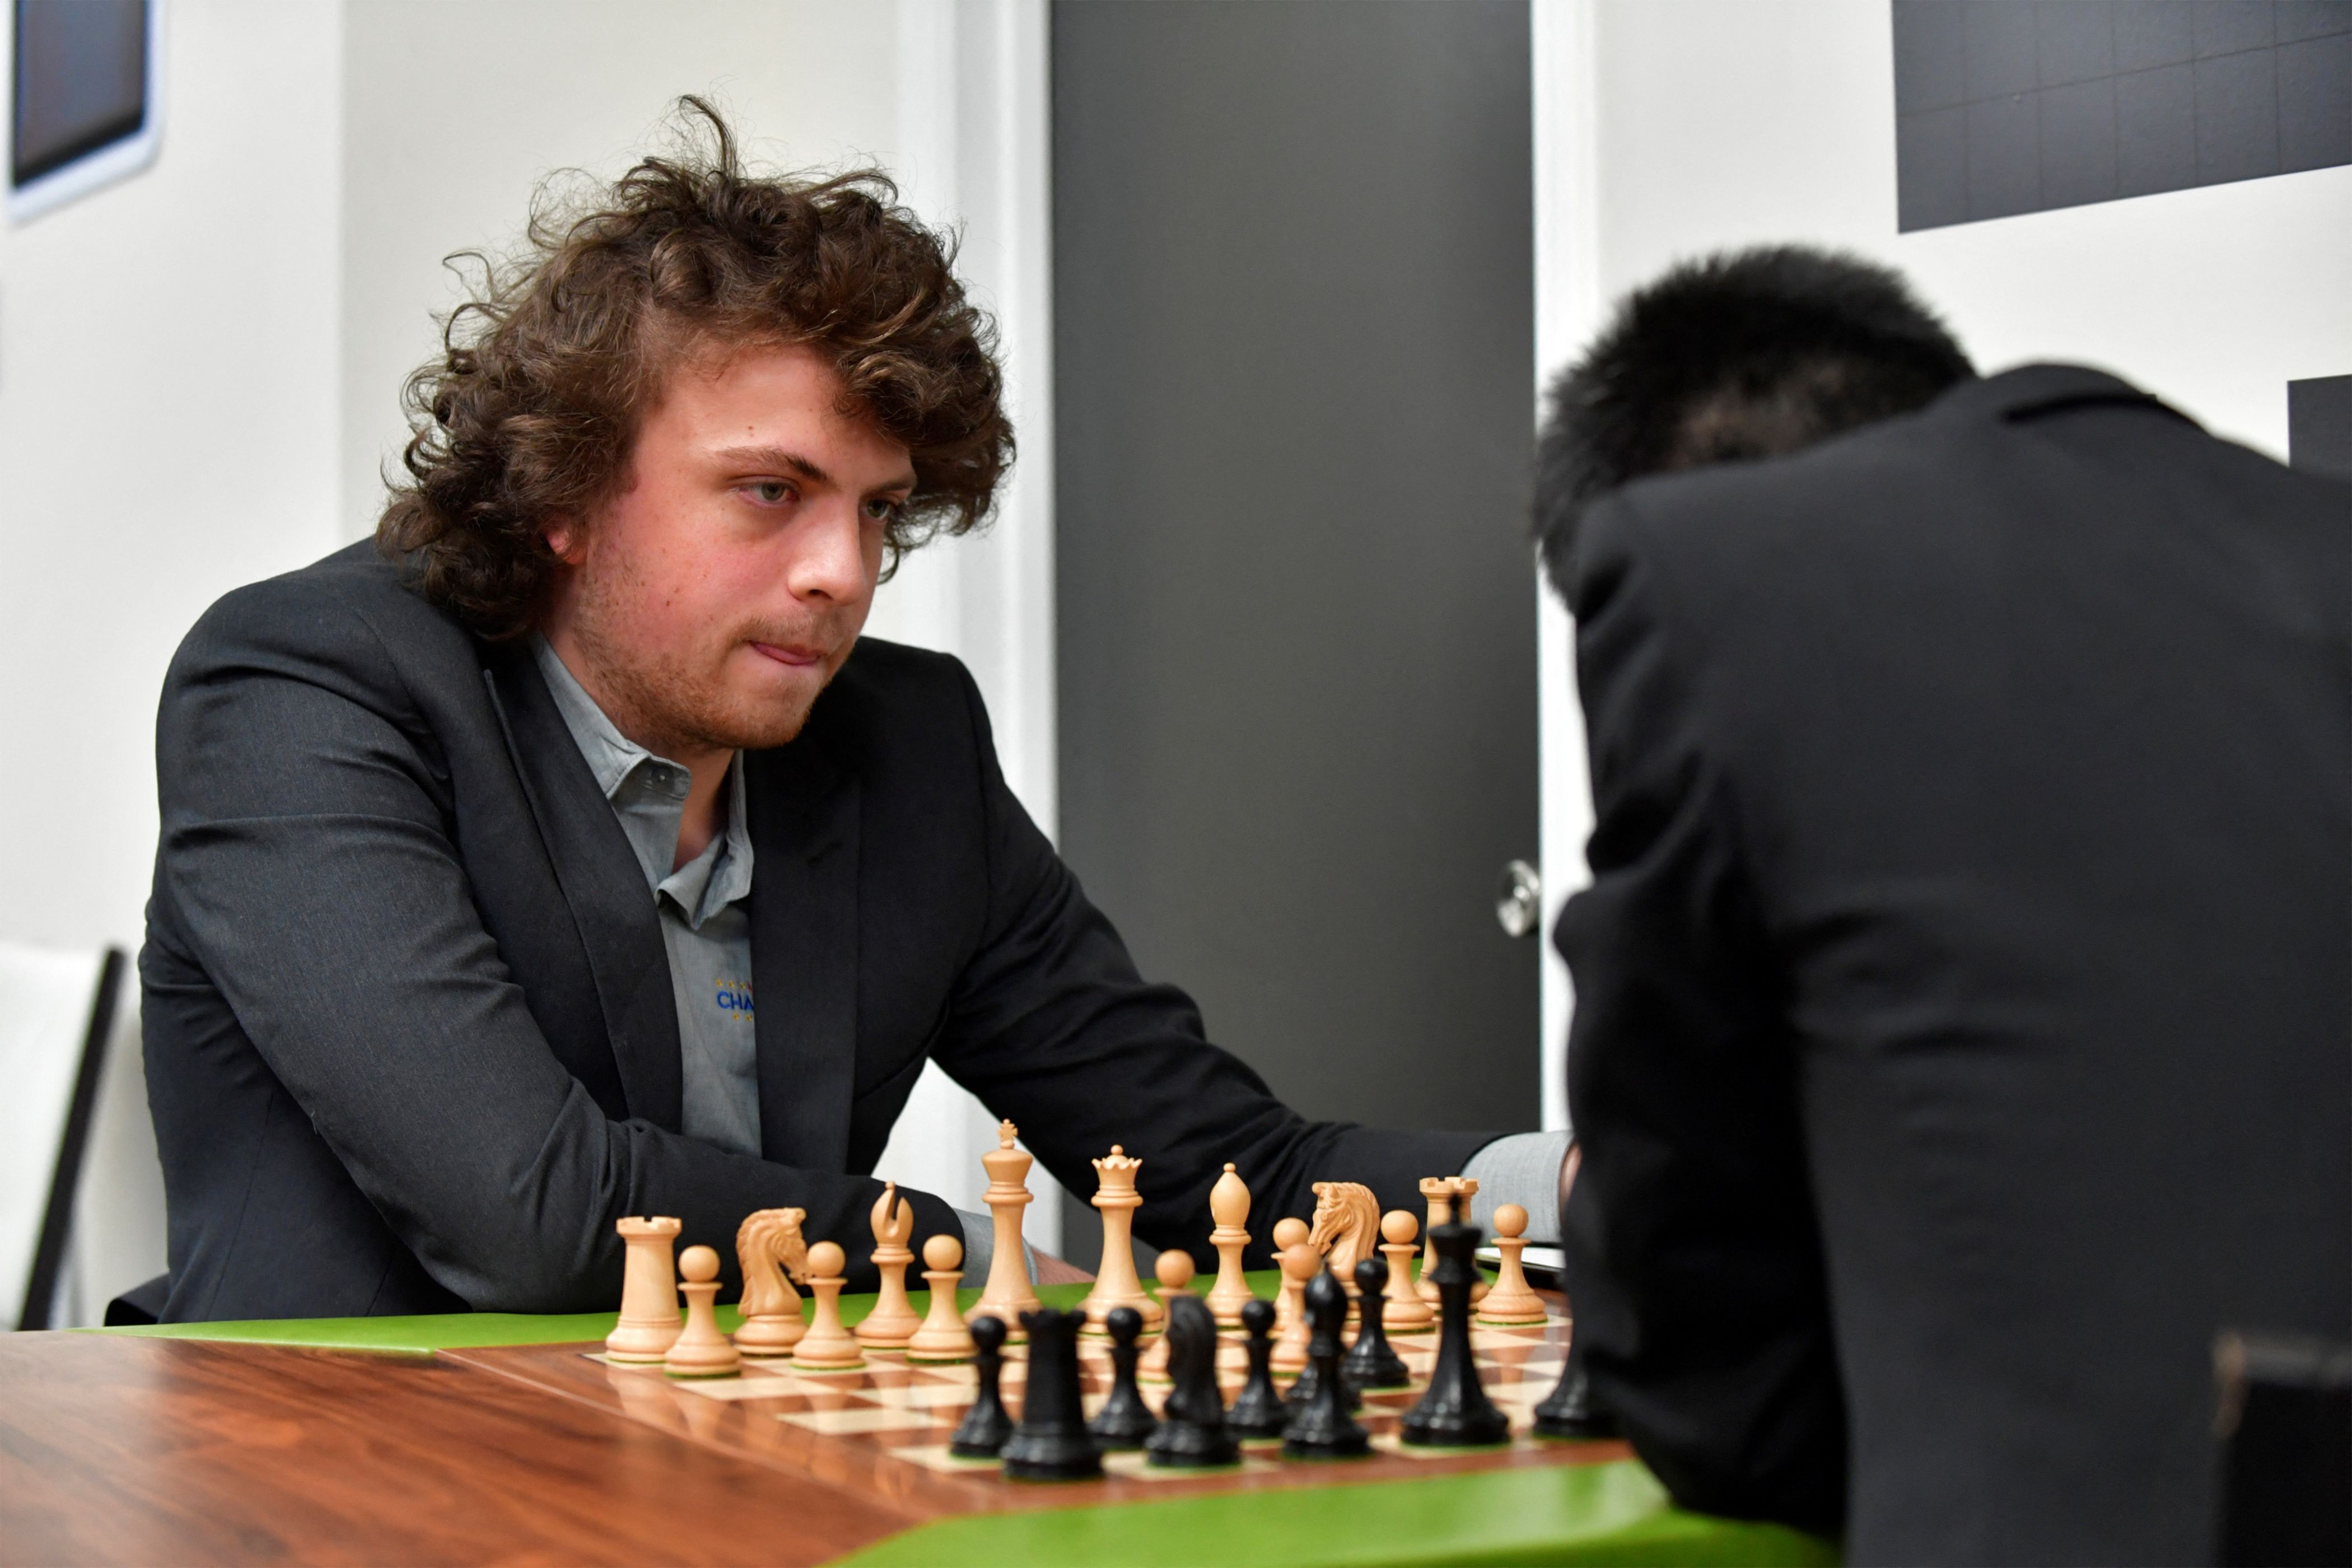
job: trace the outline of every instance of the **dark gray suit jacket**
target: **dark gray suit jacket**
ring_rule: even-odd
[[[1635,485],[1589,520],[1572,591],[1598,805],[1591,889],[1570,902],[1557,932],[1577,982],[1570,1094],[1585,1157],[1566,1226],[1579,1337],[1594,1387],[1679,1498],[1699,1508],[1847,1530],[1850,1562],[1971,1563],[2209,1561],[2213,1338],[2221,1327],[2352,1333],[2352,490],[2223,442],[2107,375],[2044,365],[1962,385],[1926,410],[1777,462],[1728,466]]]
[[[167,676],[157,730],[163,830],[142,965],[148,1081],[170,1206],[171,1320],[611,1308],[620,1289],[620,1215],[674,1214],[734,1272],[734,1229],[754,1207],[804,1206],[810,1237],[840,1240],[869,1279],[871,1168],[928,1057],[1020,1129],[1050,1173],[1081,1194],[1115,1141],[1145,1161],[1139,1236],[1205,1253],[1206,1193],[1226,1160],[1238,1163],[1265,1217],[1310,1209],[1313,1179],[1367,1180],[1388,1205],[1412,1205],[1419,1175],[1454,1171],[1489,1135],[1383,1133],[1299,1119],[1235,1058],[1209,1045],[1183,994],[1148,983],[1002,781],[977,689],[952,658],[862,641],[793,743],[745,760],[757,874],[750,900],[763,1158],[733,1154],[682,1136],[679,1043],[667,963],[641,869],[523,647],[479,643],[362,545],[222,599],[186,637]],[[915,1194],[920,1237],[959,1228],[940,1199]]]

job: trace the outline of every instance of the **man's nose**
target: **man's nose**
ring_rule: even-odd
[[[802,527],[793,531],[795,548],[786,574],[795,598],[820,598],[845,604],[860,601],[868,592],[859,511],[854,500],[826,503],[804,512]]]

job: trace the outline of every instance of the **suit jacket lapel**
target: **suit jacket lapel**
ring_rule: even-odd
[[[630,1114],[675,1132],[682,1122],[682,1074],[675,999],[658,919],[642,868],[526,650],[509,647],[493,656],[484,672],[518,772],[585,952]]]
[[[827,756],[816,736],[806,733],[792,745],[746,756],[748,817],[756,856],[750,910],[763,1154],[770,1160],[814,1171],[841,1172],[846,1165],[857,1027],[857,889],[859,795],[856,780]]]

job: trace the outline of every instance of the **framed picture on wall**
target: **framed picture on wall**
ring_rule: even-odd
[[[162,0],[11,0],[13,15],[10,82],[8,217],[19,223],[139,171],[153,161],[158,144]]]

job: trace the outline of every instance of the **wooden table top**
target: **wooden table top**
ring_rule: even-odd
[[[912,1523],[876,1500],[735,1458],[447,1360],[69,1333],[0,1334],[0,1563],[380,1563],[786,1564],[825,1562]]]
[[[1128,1563],[1132,1568],[1267,1568],[1361,1560],[1369,1545],[1383,1562],[1827,1564],[1834,1551],[1795,1532],[1683,1513],[1620,1445],[1598,1445],[1573,1462],[1454,1473],[1459,1464],[1433,1461],[1422,1479],[1385,1479],[1388,1464],[1359,1461],[1343,1480],[1195,1497],[1196,1486],[1157,1487],[1166,1500],[1129,1500],[1110,1483],[1090,1483],[1052,1499],[991,1497],[995,1511],[952,1513],[923,1488],[880,1484],[848,1462],[793,1462],[787,1445],[749,1443],[727,1423],[633,1408],[606,1381],[584,1391],[547,1370],[575,1373],[613,1316],[539,1319],[463,1314],[434,1319],[329,1321],[0,1335],[0,1568],[70,1563],[572,1564],[811,1564],[855,1553],[865,1568]],[[556,1356],[493,1347],[565,1347]]]

